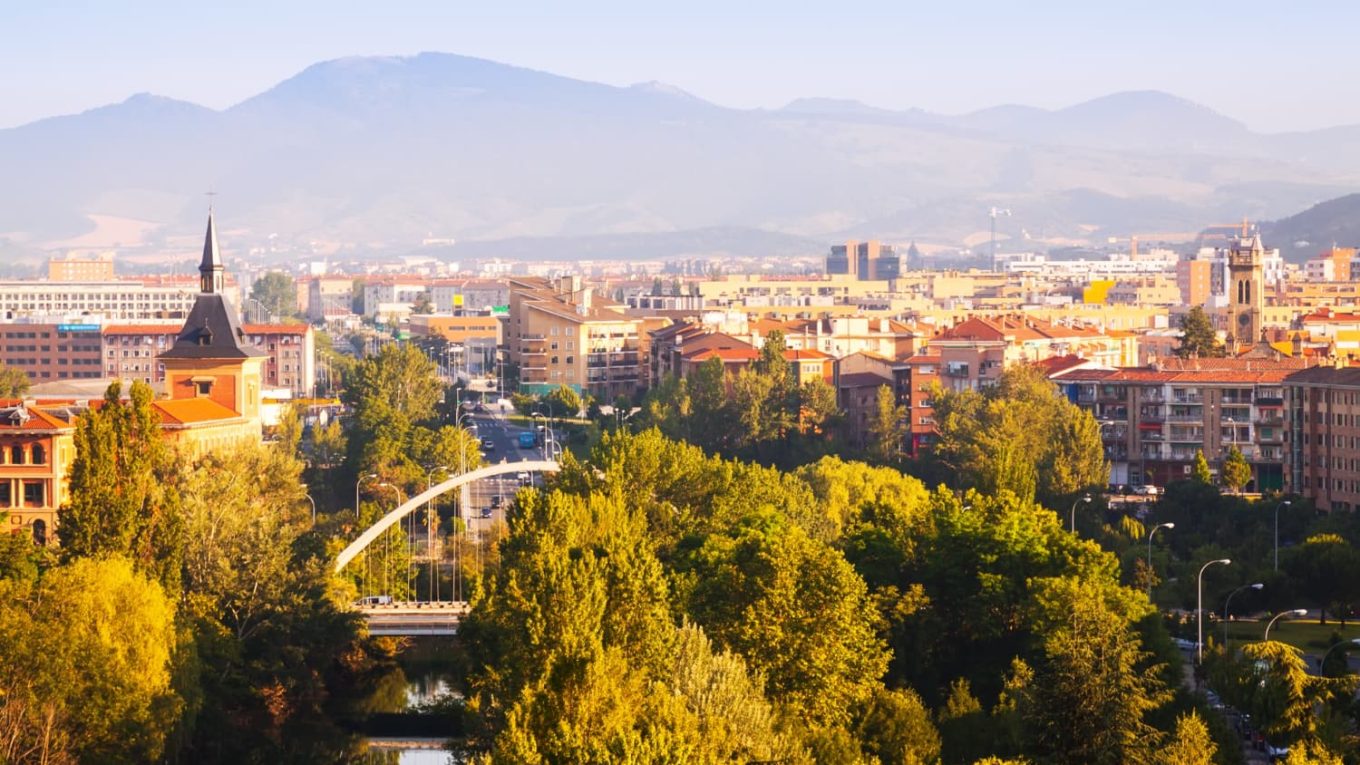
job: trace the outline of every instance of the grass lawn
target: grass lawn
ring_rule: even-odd
[[[1348,622],[1343,631],[1339,622],[1330,619],[1326,625],[1319,625],[1314,617],[1302,620],[1279,619],[1271,629],[1271,639],[1288,643],[1309,653],[1320,653],[1327,649],[1331,635],[1336,632],[1344,639],[1360,638],[1360,623]],[[1264,621],[1259,622],[1238,620],[1229,624],[1228,632],[1234,645],[1261,640],[1266,625]],[[1222,623],[1215,623],[1213,633],[1206,628],[1206,638],[1211,633],[1216,640],[1221,640]]]

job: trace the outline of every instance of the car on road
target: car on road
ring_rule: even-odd
[[[531,481],[531,475],[526,471],[521,471],[516,474],[516,480],[521,486],[529,484]]]
[[[502,507],[503,503],[503,497],[500,495],[496,495],[491,498],[490,508],[495,509]]]
[[[487,437],[483,437],[480,442],[483,450],[490,451],[494,451],[496,447],[494,442],[491,438]]]
[[[1173,641],[1177,648],[1186,651],[1193,651],[1197,648],[1195,642],[1182,638],[1174,638]]]
[[[488,506],[483,508],[481,512],[481,518],[485,519],[489,519],[493,517],[494,512],[492,508]]]
[[[1281,761],[1288,757],[1290,750],[1289,746],[1280,746],[1266,740],[1264,750],[1268,757],[1273,761]]]
[[[362,598],[358,601],[360,606],[374,606],[391,605],[393,601],[391,595],[370,595]]]
[[[1160,488],[1154,485],[1145,485],[1133,486],[1133,494],[1143,496],[1156,496],[1160,494]]]
[[[477,403],[473,408],[473,412],[479,414],[487,414],[490,410],[482,403]]]

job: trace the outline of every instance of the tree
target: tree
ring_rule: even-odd
[[[252,285],[250,297],[258,302],[263,309],[271,317],[283,317],[295,315],[297,311],[297,290],[295,281],[285,273],[277,271],[271,271],[258,278]]]
[[[1320,624],[1326,624],[1329,611],[1340,619],[1344,628],[1346,616],[1360,596],[1360,552],[1341,536],[1332,532],[1310,535],[1286,560],[1286,568],[1301,594],[1319,608]]]
[[[1252,470],[1241,451],[1234,445],[1229,448],[1228,453],[1224,460],[1220,473],[1224,485],[1233,493],[1237,493],[1252,479]]]
[[[809,537],[805,531],[769,514],[749,516],[727,533],[710,536],[680,567],[695,583],[686,611],[722,646],[737,652],[766,677],[771,695],[798,716],[815,726],[844,726],[855,704],[868,701],[887,665],[888,655],[875,630],[877,619],[865,585],[839,551]]]
[[[1213,481],[1213,476],[1209,465],[1202,450],[1196,450],[1192,474],[1193,480],[1206,485],[1212,485]]]
[[[1180,325],[1182,335],[1175,353],[1179,358],[1214,357],[1221,357],[1225,355],[1225,349],[1219,341],[1211,320],[1201,306],[1195,306],[1181,316]]]
[[[13,399],[20,398],[26,394],[30,386],[30,381],[28,375],[20,369],[0,364],[0,398],[7,399]]]
[[[435,307],[430,298],[428,293],[422,292],[412,306],[412,313],[419,315],[427,315],[435,313]]]
[[[545,395],[544,400],[549,406],[549,413],[555,417],[578,417],[583,407],[583,403],[581,395],[571,387],[564,384]]]
[[[1242,650],[1245,661],[1241,666],[1240,686],[1246,693],[1245,703],[1252,716],[1268,739],[1278,745],[1298,745],[1313,742],[1318,728],[1318,718],[1314,711],[1315,706],[1337,692],[1354,692],[1353,678],[1334,679],[1310,675],[1300,649],[1274,640],[1248,644]]]
[[[940,736],[919,696],[911,689],[893,690],[878,688],[857,715],[855,733],[865,754],[883,763],[910,763],[923,765],[938,762],[941,749]]]
[[[1207,726],[1195,711],[1191,711],[1177,718],[1174,736],[1169,744],[1159,749],[1154,759],[1154,765],[1214,765],[1217,748]]]
[[[21,583],[0,583],[0,644],[6,646],[5,661],[0,662],[0,708],[12,712],[11,704],[17,704],[83,762],[157,762],[184,705],[172,688],[172,674],[180,641],[175,628],[175,604],[157,582],[138,572],[128,559],[112,554],[98,560],[82,559],[49,571],[35,589]]]
[[[898,405],[890,385],[882,385],[876,390],[875,407],[868,425],[867,446],[870,457],[879,464],[893,464],[901,457],[903,440],[905,432],[904,423],[907,415],[905,407]]]
[[[122,400],[120,383],[114,381],[107,390],[101,406],[92,409],[79,420],[74,438],[76,454],[71,470],[69,500],[58,511],[60,544],[66,560],[108,554],[129,556],[142,570],[152,572],[172,591],[177,590],[183,536],[179,494],[175,486],[179,468],[177,457],[169,448],[161,432],[159,417],[151,405],[153,393],[145,383],[133,382],[127,402]]]
[[[1021,709],[1035,747],[1056,763],[1116,764],[1145,759],[1153,729],[1144,718],[1171,698],[1158,674],[1159,668],[1145,665],[1148,657],[1130,626],[1149,607],[1140,594],[1114,586],[1065,578],[1037,580],[1034,633],[1042,644],[1041,658]]]
[[[1099,428],[1091,414],[1067,400],[1037,367],[1019,366],[1005,370],[995,384],[980,391],[948,391],[937,388],[932,396],[939,437],[931,458],[941,463],[953,477],[953,484],[993,495],[1007,489],[1022,498],[1036,496],[1048,503],[1056,503],[1086,488],[1107,483],[1108,474]]]

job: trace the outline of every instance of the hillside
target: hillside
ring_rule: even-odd
[[[1317,204],[1295,215],[1260,225],[1262,234],[1267,242],[1280,248],[1286,259],[1297,262],[1307,259],[1335,244],[1353,247],[1360,246],[1360,193],[1354,193]]]
[[[1153,230],[1194,230],[1220,220],[1279,218],[1316,201],[1360,188],[1360,131],[1346,128],[1284,136],[1256,135],[1226,116],[1164,93],[1123,93],[1054,111],[1005,106],[961,116],[886,110],[838,99],[808,98],[777,110],[729,110],[662,83],[615,87],[463,56],[430,52],[412,57],[355,57],[319,63],[222,112],[146,94],[86,112],[0,131],[0,161],[8,182],[0,188],[0,244],[29,253],[88,231],[90,214],[158,223],[148,243],[152,247],[196,231],[208,189],[219,192],[218,207],[244,240],[358,245],[369,251],[400,251],[429,236],[448,237],[489,252],[500,242],[538,241],[548,248],[625,234],[640,257],[674,252],[678,243],[709,241],[712,231],[753,231],[817,242],[867,235],[955,245],[986,227],[986,208],[1001,203],[1016,212],[1001,224],[1007,236],[1085,237]]]

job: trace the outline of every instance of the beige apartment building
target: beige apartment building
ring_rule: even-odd
[[[48,280],[58,282],[87,281],[114,281],[114,256],[112,251],[94,254],[69,253],[64,256],[55,256],[48,259]]]
[[[582,286],[580,277],[564,277],[551,282],[541,279],[510,279],[509,319],[504,331],[508,360],[519,367],[521,392],[543,394],[563,385],[610,402],[619,395],[633,395],[647,384],[646,321],[625,315],[621,306],[598,297],[591,288]]]

